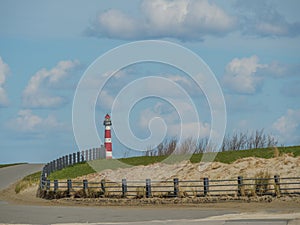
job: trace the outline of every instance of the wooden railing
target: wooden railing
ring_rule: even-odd
[[[160,181],[155,181],[148,179],[141,181],[129,181],[125,179],[121,181],[117,182],[102,180],[98,182],[92,182],[87,180],[79,181],[66,180],[62,181],[55,180],[51,181],[46,179],[41,181],[40,196],[46,198],[50,195],[64,197],[68,197],[72,196],[79,197],[101,197],[118,198],[122,197],[131,198],[140,198],[163,197],[167,198],[172,197],[187,197],[192,196],[196,197],[211,196],[257,196],[268,195],[279,196],[289,194],[300,194],[300,177],[286,177],[280,178],[277,174],[272,178],[244,178],[240,176],[236,179],[210,180],[209,178],[205,178],[197,180],[179,180],[177,177],[172,180]]]
[[[41,182],[47,179],[47,178],[50,174],[54,172],[75,164],[94,160],[102,158],[105,158],[105,149],[103,146],[100,148],[95,148],[83,151],[74,152],[74,153],[63,156],[52,161],[46,164],[43,168],[41,174]]]

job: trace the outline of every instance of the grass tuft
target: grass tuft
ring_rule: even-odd
[[[270,173],[266,171],[259,171],[255,176],[256,180],[255,181],[255,190],[256,194],[261,195],[267,193],[269,186]]]
[[[25,177],[16,184],[15,191],[17,194],[21,192],[23,190],[35,184],[39,184],[37,183],[41,180],[40,179],[41,172],[38,172],[31,174]]]
[[[278,158],[280,155],[280,153],[277,147],[275,145],[274,150],[274,158]]]

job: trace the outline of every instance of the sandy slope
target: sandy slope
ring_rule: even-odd
[[[272,176],[279,175],[282,177],[293,177],[300,176],[300,157],[294,157],[288,154],[286,154],[275,158],[267,159],[251,157],[240,159],[230,164],[215,162],[206,165],[198,163],[193,164],[188,161],[181,162],[181,163],[172,165],[161,163],[157,163],[146,166],[138,166],[114,170],[105,170],[98,173],[91,174],[78,178],[78,180],[87,179],[90,181],[98,181],[104,178],[111,181],[116,181],[120,182],[124,177],[128,180],[143,180],[147,178],[154,180],[169,180],[175,177],[179,178],[181,180],[197,180],[205,177],[209,177],[209,179],[235,179],[240,176],[251,178],[255,177],[256,174],[262,171],[267,172]]]

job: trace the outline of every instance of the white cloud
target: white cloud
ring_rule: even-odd
[[[174,123],[179,119],[178,115],[172,106],[165,104],[161,102],[157,102],[153,107],[150,107],[145,109],[140,112],[140,116],[138,125],[143,129],[147,129],[151,120],[152,119],[156,117],[162,118],[165,121],[166,125]]]
[[[172,124],[172,125],[168,127],[170,136],[178,136],[177,130],[179,131],[180,129],[183,130],[188,131],[183,133],[182,132],[182,136],[183,140],[189,138],[196,138],[195,136],[199,131],[199,138],[202,138],[209,137],[211,128],[209,123],[205,123],[200,121],[199,123],[195,122],[186,123],[180,124]]]
[[[62,123],[58,122],[54,116],[50,115],[48,117],[44,118],[34,114],[31,110],[20,110],[18,113],[18,117],[15,119],[10,121],[8,125],[12,129],[21,132],[43,132],[47,131],[65,129],[65,125]]]
[[[281,63],[277,61],[274,61],[264,66],[266,67],[262,68],[260,68],[258,73],[265,77],[281,78],[297,76],[299,74],[300,64],[287,64]]]
[[[110,111],[114,102],[115,98],[114,96],[109,94],[108,91],[104,90],[102,90],[98,98],[97,105],[98,106],[102,108],[103,109],[108,110]]]
[[[235,18],[229,15],[222,9],[215,4],[205,0],[191,0],[187,1],[183,0],[177,0],[173,1],[167,0],[154,0],[152,1],[143,1],[140,6],[142,15],[142,18],[134,18],[118,10],[113,9],[101,14],[88,31],[89,35],[95,36],[106,37],[121,39],[127,39],[150,38],[165,37],[176,38],[184,40],[201,40],[207,35],[224,35],[233,29],[235,25]]]
[[[120,11],[112,9],[102,14],[98,17],[98,20],[96,26],[101,26],[102,32],[103,32],[109,37],[113,37],[118,36],[123,39],[130,39],[138,35],[140,27],[139,28],[139,23],[125,14]]]
[[[161,102],[155,103],[154,107],[150,107],[145,109],[140,112],[139,122],[138,124],[142,130],[148,130],[150,121],[155,118],[159,118],[163,119],[168,129],[167,134],[169,137],[175,136],[180,137],[180,131],[186,131],[181,134],[183,139],[192,137],[195,138],[199,131],[200,137],[208,137],[210,133],[210,124],[200,121],[194,121],[195,118],[190,118],[186,115],[190,115],[192,109],[194,110],[192,106],[185,102],[176,99],[176,106],[180,108],[182,113],[185,114],[185,121],[181,121],[180,116],[172,106],[165,104]]]
[[[2,59],[0,55],[0,106],[6,106],[8,104],[8,100],[6,92],[3,86],[5,84],[6,78],[9,72],[9,67]]]
[[[266,37],[281,37],[286,36],[291,37],[300,35],[300,22],[289,22],[276,8],[274,2],[270,1],[254,0],[250,1],[238,0],[235,4],[236,9],[238,9],[240,16],[239,14],[240,27],[243,33],[248,35],[252,35]]]
[[[226,66],[222,81],[225,87],[235,92],[242,94],[253,94],[257,92],[263,83],[264,80],[270,78],[280,78],[291,77],[297,75],[300,67],[299,64],[294,65],[290,64],[284,64],[276,61],[266,64],[259,63],[259,58],[254,55],[253,56],[242,58],[235,58],[230,62]]]
[[[64,101],[63,97],[57,96],[53,96],[47,92],[48,89],[57,85],[64,79],[69,76],[71,71],[79,65],[79,61],[73,61],[69,60],[67,61],[61,61],[53,68],[49,70],[45,69],[45,68],[40,70],[35,74],[31,78],[27,86],[23,92],[22,101],[23,99],[23,106],[31,108],[41,108],[56,107],[61,105]]]
[[[231,61],[226,67],[224,76],[223,77],[223,82],[226,87],[230,89],[239,93],[248,94],[252,94],[256,92],[262,81],[262,77],[258,76],[256,72],[257,72],[258,69],[267,67],[265,66],[267,65],[259,64],[258,62],[259,60],[257,56],[252,56],[248,58],[236,58]]]
[[[271,1],[258,0],[246,1],[239,0],[235,1],[231,10],[236,15],[230,15],[221,4],[217,6],[216,1],[202,0],[143,0],[140,5],[140,10],[138,15],[132,15],[116,9],[111,9],[105,12],[100,13],[96,19],[87,30],[87,34],[91,36],[112,38],[129,40],[142,39],[165,38],[173,38],[185,41],[190,40],[200,41],[209,36],[223,36],[231,32],[239,31],[243,35],[249,35],[261,37],[292,37],[299,36],[300,32],[300,22],[288,21],[284,15],[278,11],[275,4]]]
[[[272,126],[275,131],[279,134],[279,140],[284,143],[289,144],[299,144],[300,138],[300,109],[296,110],[292,109],[288,109],[286,113],[275,121]]]
[[[192,80],[187,78],[186,76],[178,75],[170,75],[166,77],[168,78],[168,79],[172,81],[177,83],[178,84],[186,90],[190,90],[189,91],[193,90],[194,92],[198,92],[202,90],[198,87],[197,89],[197,86],[193,85]]]

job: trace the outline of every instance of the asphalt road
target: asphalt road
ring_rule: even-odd
[[[14,183],[18,180],[28,175],[41,170],[43,166],[43,164],[22,164],[20,165],[12,166],[1,168],[0,169],[0,190],[7,188],[10,185]]]
[[[204,210],[183,208],[179,209],[161,208],[160,209],[154,208],[121,208],[111,207],[107,208],[101,207],[80,207],[36,206],[27,206],[19,205],[19,206],[2,203],[0,206],[0,212],[1,222],[8,223],[32,223],[36,224],[55,223],[98,223],[100,222],[105,224],[108,223],[124,224],[133,223],[148,224],[152,221],[158,221],[166,223],[169,219],[169,222],[173,221],[192,220],[229,213],[233,213],[230,211]]]
[[[237,214],[229,210],[206,210],[194,208],[142,208],[94,207],[69,207],[47,206],[36,206],[12,205],[2,202],[2,205],[0,202],[0,222],[4,223],[13,224],[19,223],[34,224],[90,224],[113,225],[111,224],[120,225],[120,224],[151,225],[163,224],[170,225],[179,225],[183,224],[192,225],[196,224],[207,225],[289,225],[299,225],[300,220],[294,221],[282,218],[274,218],[232,219],[211,219],[208,217],[227,215],[231,214],[236,215]]]
[[[238,212],[233,210],[219,209],[187,208],[137,208],[115,207],[96,207],[46,206],[24,205],[17,205],[0,200],[0,223],[11,224],[75,224],[85,224],[89,223],[105,225],[135,224],[136,225],[157,224],[176,225],[183,224],[192,225],[196,224],[207,225],[261,225],[295,225],[300,224],[300,220],[290,220],[287,218],[264,218],[264,217],[256,219],[250,218],[238,218]],[[43,165],[37,164],[28,164],[2,168],[0,170],[0,189],[7,187],[14,182],[29,174],[41,169]],[[236,217],[235,219],[230,219],[227,215],[232,215]],[[216,216],[221,218],[215,220]]]

